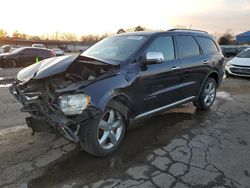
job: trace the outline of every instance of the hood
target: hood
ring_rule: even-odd
[[[250,58],[240,58],[236,57],[234,58],[227,63],[229,63],[233,65],[248,66],[250,66]]]
[[[23,69],[17,74],[17,78],[19,81],[26,82],[33,78],[34,79],[41,79],[47,77],[64,72],[74,61],[77,57],[78,56],[66,55],[68,56],[54,57],[43,60],[38,63],[36,63]]]
[[[10,53],[0,53],[0,57],[6,56],[10,55]]]

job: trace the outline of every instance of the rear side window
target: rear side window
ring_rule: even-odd
[[[155,39],[150,45],[146,51],[147,52],[162,52],[164,57],[164,60],[167,61],[174,60],[175,58],[175,52],[174,47],[173,40],[172,36],[163,36]]]
[[[214,41],[211,39],[204,37],[198,37],[199,40],[201,44],[203,50],[205,54],[209,54],[214,53],[219,51]]]
[[[42,50],[41,53],[43,56],[49,56],[50,52],[51,51],[46,50]]]
[[[180,58],[186,58],[200,55],[200,48],[193,36],[177,36],[177,41],[179,50],[179,54]]]
[[[27,56],[28,55],[33,56],[35,53],[34,49],[25,49],[24,52]]]

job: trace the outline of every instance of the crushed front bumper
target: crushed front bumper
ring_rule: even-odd
[[[58,130],[60,132],[68,139],[75,142],[79,141],[78,133],[80,129],[80,126],[84,126],[85,122],[86,124],[90,118],[94,116],[97,112],[96,108],[91,107],[83,111],[81,115],[70,117],[65,116],[61,111],[55,108],[50,104],[44,101],[38,96],[29,97],[22,93],[19,89],[15,83],[13,83],[9,90],[12,96],[23,105],[22,112],[27,112],[31,114],[31,117],[26,118],[27,125],[33,130],[33,133],[37,132],[41,132],[47,130],[51,126]]]

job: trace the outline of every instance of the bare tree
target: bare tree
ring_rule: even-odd
[[[15,30],[12,35],[13,38],[26,39],[27,38],[27,34],[19,32],[20,31]]]
[[[5,30],[1,29],[0,30],[0,39],[6,38],[7,36],[7,32]]]
[[[122,28],[120,28],[117,32],[117,34],[123,33],[127,32]]]
[[[78,39],[77,35],[73,33],[62,33],[60,39],[68,41],[77,41]]]
[[[138,26],[137,27],[136,26],[134,30],[135,32],[138,31],[145,31],[145,28],[141,27],[142,26]]]
[[[236,44],[235,37],[232,33],[227,32],[225,33],[220,37],[219,37],[218,41],[219,45],[231,45]]]

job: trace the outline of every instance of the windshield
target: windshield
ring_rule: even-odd
[[[131,36],[127,35],[119,36],[120,35],[116,36],[108,37],[97,43],[88,49],[84,52],[81,54],[84,55],[89,56],[103,60],[118,61],[123,61],[125,60],[141,47],[145,40],[146,40],[144,36]]]
[[[241,52],[236,56],[239,58],[250,58],[250,49],[248,50],[246,50]]]

